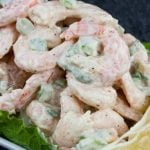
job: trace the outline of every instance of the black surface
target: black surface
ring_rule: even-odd
[[[119,19],[120,24],[126,29],[126,32],[130,32],[131,33],[135,36],[142,41],[150,41],[150,0],[82,0],[96,5],[102,8],[107,11],[114,17],[118,19]]]
[[[9,150],[5,148],[0,146],[0,150]]]

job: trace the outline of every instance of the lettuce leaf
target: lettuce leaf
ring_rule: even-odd
[[[56,150],[57,148],[58,147],[52,144],[49,144],[43,133],[36,127],[32,125],[26,125],[21,118],[17,117],[13,115],[9,115],[7,112],[1,111],[0,112],[0,136],[5,138],[27,149],[28,150]]]
[[[147,50],[147,51],[150,56],[150,42],[144,42],[143,44]]]
[[[150,42],[144,42],[143,45],[144,45],[146,49],[150,50]]]

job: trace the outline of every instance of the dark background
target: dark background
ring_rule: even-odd
[[[108,12],[114,17],[118,19],[120,24],[125,28],[126,32],[132,33],[135,36],[142,41],[150,41],[150,0],[82,0],[96,5],[100,7]]]
[[[150,41],[150,0],[82,0],[96,5],[102,8],[110,13],[114,17],[118,19],[120,24],[125,28],[126,32],[132,33],[135,36],[142,41]],[[0,150],[2,150],[4,149],[0,147]]]

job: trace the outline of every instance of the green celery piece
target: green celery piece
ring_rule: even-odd
[[[49,101],[53,96],[54,90],[52,86],[52,84],[42,84],[39,91],[38,91],[37,95],[37,99],[41,102]]]
[[[32,33],[30,32],[34,30],[34,26],[31,21],[26,18],[20,18],[18,19],[17,20],[16,27],[17,31],[23,35],[28,35],[26,34]]]
[[[89,36],[85,36],[87,37],[80,37],[79,41],[78,42],[79,47],[80,51],[81,51],[87,56],[97,56],[98,52],[97,54],[97,48],[99,44],[99,43],[98,39],[93,38],[95,37]]]
[[[59,79],[55,81],[54,80],[53,86],[55,89],[60,88],[64,88],[68,85],[67,84],[66,80],[62,78],[63,79]]]
[[[106,138],[110,135],[105,131],[97,131],[96,133],[92,133],[86,137],[82,136],[81,138],[80,136],[80,140],[79,142],[76,146],[76,150],[84,150],[82,149],[87,150],[100,150],[104,148],[108,143],[106,142]]]
[[[60,0],[60,3],[67,8],[71,9],[76,7],[77,1],[75,0]]]
[[[55,109],[52,105],[52,107],[50,106],[48,107],[47,108],[47,112],[50,116],[55,117],[59,117],[60,113],[60,109],[55,107]]]
[[[35,39],[31,39],[29,43],[29,48],[30,46],[31,50],[36,51],[48,51],[47,42],[48,41],[38,38],[33,38]]]
[[[28,125],[24,124],[23,120],[20,118],[13,115],[9,115],[8,112],[0,111],[0,136],[1,136],[23,147],[27,149],[28,150],[57,150],[57,146],[53,145],[54,144],[49,144],[43,133],[36,127],[32,125]]]
[[[83,83],[88,84],[92,82],[93,80],[90,75],[83,70],[75,66],[69,65],[68,65],[66,69],[67,70],[72,73],[77,80]]]

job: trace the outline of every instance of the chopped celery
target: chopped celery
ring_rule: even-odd
[[[46,110],[48,114],[53,117],[58,117],[60,114],[60,109],[53,106],[49,106],[49,108],[48,106]]]
[[[87,73],[83,70],[77,67],[70,65],[68,65],[66,69],[74,75],[77,80],[83,83],[91,83],[92,81],[92,77],[91,79],[90,75],[87,74],[89,73]]]
[[[32,31],[34,30],[34,26],[31,22],[31,21],[25,18],[20,18],[18,19],[17,20],[16,27],[17,31],[23,35],[27,35],[28,34]]]
[[[75,0],[60,0],[60,3],[67,8],[71,9],[76,7],[77,1]]]
[[[53,96],[54,89],[53,88],[51,84],[45,84],[41,85],[41,87],[37,95],[37,99],[42,102],[44,102],[50,100]]]
[[[97,50],[99,45],[99,41],[93,37],[91,36],[87,36],[85,37],[80,37],[80,38],[78,42],[79,47],[81,51],[83,51],[84,54],[88,56],[97,56],[98,52],[97,54]]]

